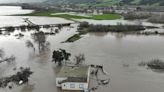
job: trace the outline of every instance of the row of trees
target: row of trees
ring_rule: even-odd
[[[123,18],[129,20],[142,19],[146,19],[152,16],[152,14],[150,13],[139,13],[133,12],[129,12],[122,15],[125,17]]]
[[[96,25],[90,24],[87,22],[82,22],[81,24],[80,22],[79,29],[79,30],[83,31],[94,32],[125,32],[136,31],[140,31],[145,30],[145,27],[139,24],[135,25],[125,25],[121,24],[113,25],[102,25],[98,24]]]

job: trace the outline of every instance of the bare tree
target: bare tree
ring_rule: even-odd
[[[32,35],[32,37],[34,41],[34,42],[38,44],[39,53],[41,53],[41,52],[46,50],[49,49],[50,44],[47,40],[46,42],[46,36],[44,32],[40,31],[35,33]],[[29,45],[30,47],[30,44]],[[32,46],[32,45],[31,44],[31,46]]]
[[[82,65],[84,63],[85,59],[85,58],[84,54],[80,54],[76,56],[75,57],[74,59],[76,63],[75,65]]]
[[[29,40],[26,41],[26,46],[29,48],[33,48],[34,53],[35,52],[35,48],[33,43]]]

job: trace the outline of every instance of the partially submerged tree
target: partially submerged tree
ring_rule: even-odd
[[[58,63],[59,66],[61,66],[65,60],[65,62],[68,61],[69,61],[69,57],[72,55],[69,53],[65,51],[67,50],[61,49],[57,50],[54,50],[53,53],[53,57],[52,55],[53,61],[53,62]]]
[[[76,63],[74,64],[77,65],[82,65],[84,63],[85,59],[85,58],[84,54],[80,54],[76,56],[75,57],[74,59]]]
[[[35,53],[35,48],[33,43],[29,40],[26,41],[26,45],[28,48],[32,48]]]
[[[43,49],[44,48],[44,44],[46,41],[46,37],[44,33],[45,32],[38,32],[36,33],[35,33],[33,37],[34,37],[34,41],[37,43],[38,43],[39,50]]]
[[[33,72],[29,69],[31,68],[21,68],[21,70],[14,75],[10,76],[11,77],[6,77],[0,78],[0,88],[5,88],[9,86],[9,88],[13,88],[7,84],[12,83],[13,83],[17,85],[22,85],[26,83],[28,83],[29,79],[28,79]]]
[[[35,33],[32,35],[32,36],[34,40],[34,42],[38,44],[38,48],[40,53],[42,52],[40,51],[45,51],[46,47],[47,49],[50,44],[48,44],[50,43],[46,41],[46,37],[44,32],[40,31]]]

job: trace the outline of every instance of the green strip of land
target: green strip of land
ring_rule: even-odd
[[[53,12],[33,12],[35,13],[27,14],[25,15],[28,16],[41,16],[54,17],[58,17],[68,19],[87,19],[102,20],[113,20],[122,18],[122,16],[117,14],[105,14],[99,15],[85,16],[74,15],[68,14],[56,14]]]

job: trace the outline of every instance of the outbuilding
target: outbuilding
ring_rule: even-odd
[[[90,70],[90,66],[63,66],[59,72],[58,74],[57,72],[56,83],[57,87],[59,87],[63,90],[76,90],[87,91],[89,86],[89,82]]]

